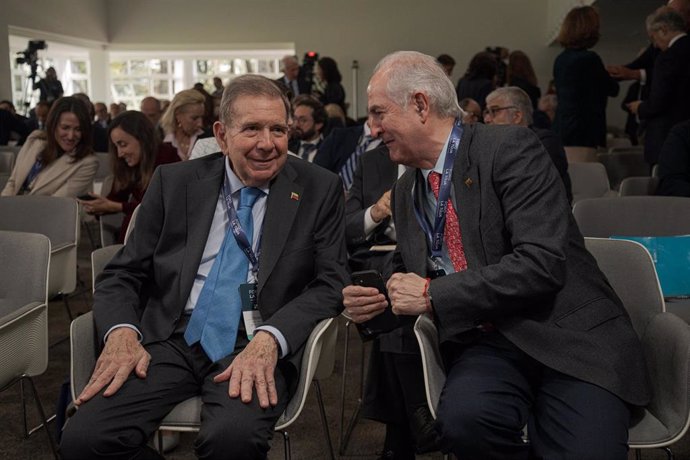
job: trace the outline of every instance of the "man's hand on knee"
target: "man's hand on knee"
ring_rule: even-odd
[[[276,406],[278,402],[277,391],[275,385],[274,373],[278,357],[278,344],[271,334],[265,331],[258,331],[243,351],[239,353],[228,368],[213,379],[217,383],[230,380],[228,393],[231,398],[241,397],[242,402],[247,403],[251,402],[253,389],[255,387],[260,407],[265,408]]]
[[[75,402],[77,406],[90,399],[101,391],[104,387],[108,386],[104,393],[106,397],[115,394],[126,380],[133,369],[138,377],[145,378],[147,370],[151,357],[138,340],[137,332],[130,328],[117,328],[109,334],[103,350],[97,361],[94,371],[91,378]]]

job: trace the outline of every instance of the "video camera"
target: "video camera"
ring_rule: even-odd
[[[314,67],[317,62],[319,58],[319,54],[313,51],[309,51],[305,53],[302,66],[300,70],[302,78],[308,83],[309,88],[312,87],[314,71]]]
[[[42,50],[47,48],[47,43],[43,40],[30,40],[27,49],[16,54],[20,57],[16,57],[16,64],[27,64],[31,66],[31,71],[30,78],[33,80],[36,76],[38,61],[38,50]]]

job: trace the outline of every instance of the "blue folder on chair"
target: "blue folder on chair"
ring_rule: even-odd
[[[678,236],[648,237],[628,236],[611,236],[612,239],[632,240],[645,246],[651,255],[657,272],[664,298],[690,297],[690,235],[680,235]]]

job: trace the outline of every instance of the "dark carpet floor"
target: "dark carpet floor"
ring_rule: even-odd
[[[321,382],[330,434],[338,457],[344,459],[372,460],[378,458],[383,443],[384,431],[382,424],[362,419],[356,425],[345,454],[339,456],[340,428],[341,387],[343,376],[343,354],[345,327],[342,323],[339,330],[337,358],[333,375]],[[44,430],[39,430],[26,440],[23,434],[19,384],[0,393],[0,459],[51,459],[52,455]],[[35,379],[44,408],[50,414],[55,414],[61,385],[68,380],[69,368],[69,321],[64,304],[60,301],[52,301],[49,306],[50,350],[49,366],[46,372]],[[311,390],[301,417],[288,429],[293,459],[328,459],[327,448],[319,415],[315,391]],[[93,247],[84,231],[79,252],[79,277],[82,285],[69,299],[71,309],[75,316],[90,310],[91,292],[90,253]],[[350,357],[348,361],[345,406],[346,422],[357,406],[361,357],[361,342],[354,331],[350,332]],[[182,433],[178,447],[166,455],[167,459],[187,460],[196,458],[191,451],[195,433]],[[690,459],[690,442],[688,436],[672,447],[677,460]],[[268,459],[275,460],[284,458],[283,436],[276,432]],[[32,397],[27,398],[29,425],[34,426],[40,422]],[[643,460],[654,460],[666,458],[661,450],[647,450],[642,453]],[[418,456],[418,459],[440,459],[441,454]],[[51,431],[56,432],[55,421],[48,424]]]

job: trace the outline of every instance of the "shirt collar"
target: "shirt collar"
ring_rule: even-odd
[[[670,40],[669,44],[669,48],[677,41],[681,38],[687,35],[687,33],[681,33]]]
[[[452,127],[443,146],[439,156],[435,165],[432,169],[421,169],[422,174],[426,182],[428,180],[428,176],[432,170],[433,171],[437,172],[442,175],[448,147],[453,128]]]

